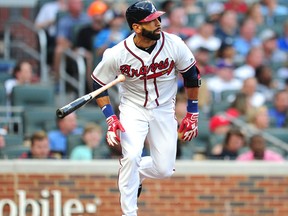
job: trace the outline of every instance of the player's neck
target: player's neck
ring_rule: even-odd
[[[137,45],[135,46],[142,50],[150,54],[151,54],[154,49],[156,45],[156,43],[151,46],[147,48],[138,47]]]
[[[157,41],[148,39],[143,37],[138,36],[136,35],[133,40],[134,40],[135,45],[139,48],[146,50],[150,48],[151,47],[156,44]]]

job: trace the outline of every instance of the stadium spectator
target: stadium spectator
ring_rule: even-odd
[[[54,53],[53,66],[53,72],[56,79],[57,81],[59,77],[59,69],[60,65],[61,57],[64,51],[69,48],[72,48],[73,42],[75,36],[73,30],[81,25],[87,24],[91,22],[91,18],[83,11],[83,4],[82,0],[68,0],[67,3],[67,15],[66,13],[60,17],[57,23],[56,45]]]
[[[108,9],[108,5],[102,1],[98,0],[99,1],[95,1],[90,4],[87,10],[87,14],[91,17],[92,22],[87,25],[82,27],[76,35],[75,47],[75,51],[86,59],[86,80],[87,84],[86,87],[86,92],[91,92],[92,90],[92,81],[90,77],[91,75],[93,64],[94,56],[93,41],[94,39],[97,35],[105,26],[104,18],[104,14]]]
[[[124,39],[129,35],[129,31],[125,28],[123,27],[124,19],[125,19],[123,14],[115,10],[110,9],[106,12],[104,16],[107,24],[108,24],[108,26],[100,31],[96,37],[94,37],[93,42],[93,47],[96,51],[96,55],[99,60],[102,58],[103,53],[107,48],[111,48]]]
[[[12,78],[6,80],[4,84],[5,86],[7,96],[10,97],[11,94],[14,87],[18,85],[21,85],[30,84],[37,81],[37,79],[33,74],[32,66],[29,62],[24,60],[17,63],[12,72]]]
[[[180,5],[184,8],[185,8],[186,13],[189,15],[194,14],[198,14],[203,13],[203,9],[199,6],[197,5],[197,1],[195,0],[181,0],[180,3]]]
[[[265,96],[265,102],[272,102],[274,95],[274,93],[277,89],[278,84],[277,83],[273,78],[273,73],[271,67],[267,65],[262,65],[258,67],[257,67],[255,71],[255,78],[256,78],[258,83],[257,86],[257,91],[261,93]]]
[[[67,7],[66,0],[58,0],[54,1],[50,1],[45,3],[44,4],[40,9],[39,12],[36,17],[35,22],[35,27],[40,29],[44,29],[46,33],[47,37],[47,60],[48,64],[52,64],[52,59],[53,53],[55,46],[57,20],[57,16],[59,12],[63,12],[67,10]]]
[[[5,147],[6,143],[5,140],[3,132],[2,134],[2,130],[1,128],[0,139],[0,149],[4,147]]]
[[[172,33],[178,35],[181,39],[185,41],[186,40],[195,34],[196,30],[193,28],[189,26],[187,26],[188,18],[186,14],[185,9],[182,7],[174,7],[170,12],[168,16],[169,22],[169,26],[163,29],[169,33]]]
[[[230,106],[229,107],[225,112],[231,117],[246,117],[246,116],[249,111],[249,110],[253,108],[248,99],[249,99],[247,95],[246,94],[242,92],[238,92],[235,96],[235,98],[229,98],[226,100],[230,101],[230,100],[232,101]],[[230,96],[233,97],[234,95]]]
[[[75,45],[76,49],[85,49],[80,51],[80,53],[83,51],[87,51],[91,54],[93,50],[93,40],[96,35],[105,27],[104,17],[104,13],[108,10],[108,6],[107,4],[103,2],[98,0],[99,1],[95,1],[90,4],[87,10],[87,14],[91,17],[92,22],[80,29],[76,37]]]
[[[238,23],[237,16],[236,12],[235,12],[231,10],[225,10],[221,15],[217,26],[215,30],[215,36],[221,40],[223,42],[221,43],[226,43],[230,44],[234,42],[234,40],[238,35]]]
[[[217,135],[224,135],[231,129],[232,125],[230,120],[224,115],[220,114],[215,114],[217,115],[212,116],[209,122],[209,129],[212,134]]]
[[[288,19],[283,25],[283,35],[280,36],[277,41],[279,49],[284,50],[282,51],[288,52]]]
[[[223,61],[219,61],[221,62],[217,62],[217,72],[215,76],[209,77],[207,79],[207,85],[208,89],[214,96],[214,100],[219,102],[220,100],[221,102],[221,93],[226,90],[240,90],[242,86],[242,82],[235,78],[233,74],[234,65]]]
[[[281,87],[283,88],[285,81],[285,79],[288,79],[288,56],[287,54],[287,59],[285,63],[276,71],[276,77],[282,86]]]
[[[205,8],[206,14],[206,19],[213,23],[217,24],[218,23],[222,13],[224,12],[224,4],[221,2],[215,1],[217,2],[209,2],[209,4],[206,4]]]
[[[240,26],[240,31],[238,37],[236,37],[234,41],[234,45],[237,55],[238,58],[244,59],[244,57],[248,54],[252,47],[259,46],[261,45],[261,43],[260,39],[256,37],[256,25],[255,21],[250,18],[247,18],[243,20]]]
[[[235,59],[235,48],[234,48],[232,43],[224,42],[222,42],[220,48],[216,51],[214,60],[216,61],[214,62],[226,62],[228,64],[236,64]]]
[[[257,107],[253,109],[249,110],[249,111],[247,114],[247,119],[248,127],[245,127],[246,132],[249,133],[253,132],[254,131],[260,131],[269,128],[270,124],[270,117],[268,113],[268,109],[267,106],[263,105],[264,106]]]
[[[49,131],[48,136],[50,144],[51,151],[56,154],[58,154],[58,156],[62,158],[66,158],[68,157],[67,152],[67,136],[71,134],[82,134],[83,130],[83,128],[78,126],[77,117],[76,113],[74,112],[61,119],[57,117],[57,129]]]
[[[197,29],[197,32],[191,37],[186,40],[187,45],[194,53],[199,47],[203,47],[213,52],[217,51],[219,48],[221,44],[221,43],[220,39],[215,36],[214,31],[214,27],[213,23],[209,22],[210,21],[206,21],[200,25]]]
[[[261,3],[261,11],[263,15],[266,19],[265,18],[266,25],[273,26],[275,23],[276,25],[275,17],[278,16],[287,16],[288,12],[288,8],[286,6],[279,4],[277,0],[262,0]]]
[[[110,157],[109,153],[110,153],[106,143],[102,143],[103,141],[103,133],[102,128],[98,125],[94,123],[87,123],[84,128],[84,130],[82,135],[82,139],[83,143],[79,143],[72,151],[70,157],[71,160],[83,160],[102,159],[106,159]]]
[[[285,123],[288,122],[288,92],[284,90],[278,90],[280,91],[276,92],[274,98],[272,107],[270,107],[268,111],[271,119],[271,126],[274,127],[284,127],[286,126]]]
[[[246,78],[248,79],[244,80],[241,90],[241,92],[247,95],[249,102],[250,103],[252,107],[259,107],[265,104],[265,97],[262,93],[258,92],[257,91],[257,87],[258,83],[256,78],[254,77],[250,77],[252,78]]]
[[[246,18],[250,18],[250,19],[254,20],[255,23],[258,28],[258,29],[263,27],[264,25],[265,27],[265,20],[261,10],[261,4],[258,2],[253,2],[249,7],[247,12],[245,16]]]
[[[255,160],[268,161],[284,161],[284,158],[279,154],[275,152],[268,149],[267,150],[266,143],[266,142],[262,135],[258,134],[256,134],[251,137],[249,141],[249,146],[250,150],[238,156],[237,159],[239,161],[251,161]]]
[[[266,29],[261,32],[260,31],[259,38],[261,39],[264,56],[263,63],[268,65],[272,65],[273,66],[275,64],[280,65],[287,61],[287,53],[283,51],[278,48],[277,39],[278,38],[276,32],[271,29]]]
[[[248,53],[245,59],[245,62],[234,70],[234,76],[242,81],[248,78],[254,77],[256,68],[263,64],[263,60],[264,56],[263,49],[260,47],[253,47]]]
[[[211,157],[212,159],[225,160],[234,160],[238,157],[239,153],[243,148],[246,144],[246,137],[242,131],[240,129],[236,128],[231,128],[224,136],[223,143],[216,144],[213,148],[211,153]]]
[[[211,62],[211,53],[207,48],[203,47],[199,47],[195,52],[194,56],[197,61],[197,67],[198,67],[200,72],[202,76],[207,75],[213,75],[217,72],[216,68],[217,69]]]
[[[38,131],[34,133],[33,133],[30,139],[30,151],[26,152],[25,152],[19,157],[22,159],[51,159],[55,158],[50,150],[49,141],[48,137],[45,131]]]
[[[3,148],[6,146],[5,135],[7,135],[7,130],[4,128],[0,128],[0,159],[5,158],[5,156],[1,150]]]
[[[208,89],[207,84],[205,78],[202,79],[203,81],[201,85],[201,88],[199,88],[199,93],[198,106],[201,111],[208,116],[211,108],[212,98],[211,92]]]
[[[245,14],[247,12],[248,8],[248,6],[244,0],[229,0],[224,3],[225,10],[232,10],[236,12],[238,14]]]
[[[285,81],[285,85],[284,89],[288,94],[288,78],[286,78]],[[287,121],[287,123],[288,123],[288,122]],[[287,125],[288,127],[288,124]]]
[[[170,0],[166,0],[162,2],[160,6],[161,10],[162,11],[167,12],[161,16],[161,24],[163,29],[170,25],[170,22],[168,17],[170,13],[174,9],[175,5],[175,1]]]

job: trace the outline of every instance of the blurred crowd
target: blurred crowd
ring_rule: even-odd
[[[199,136],[194,140],[188,143],[178,142],[177,159],[264,160],[280,161],[288,159],[288,152],[272,144],[270,131],[288,129],[288,2],[279,0],[268,0],[250,1],[240,0],[212,1],[207,4],[203,1],[191,0],[179,0],[154,1],[159,10],[167,12],[161,18],[162,30],[177,35],[186,43],[193,53],[201,73],[202,81],[199,99]],[[87,6],[83,0],[57,0],[49,1],[41,6],[35,17],[35,27],[45,30],[48,39],[47,56],[47,63],[50,67],[49,73],[57,87],[59,83],[59,74],[61,57],[64,51],[69,49],[86,60],[86,91],[90,92],[92,88],[92,80],[90,76],[95,66],[101,58],[104,50],[115,45],[127,37],[131,32],[126,24],[125,11],[128,6],[129,1],[114,2],[102,0],[91,1]],[[76,160],[84,160],[116,158],[121,156],[121,148],[111,148],[106,144],[105,135],[106,129],[101,123],[88,121],[80,124],[77,123],[77,111],[62,119],[55,119],[55,127],[46,131],[42,128],[29,135],[25,143],[30,149],[22,154],[19,158],[58,158]],[[4,84],[9,104],[10,95],[16,85],[39,83],[39,77],[35,76],[29,61],[19,61],[13,71],[13,78],[6,80]],[[186,99],[181,75],[177,83],[179,87],[176,103],[176,117],[180,121],[186,113]],[[5,129],[0,135],[0,148],[5,148]],[[143,155],[149,154],[149,144],[143,150]],[[117,98],[114,106],[117,110]],[[73,72],[72,66],[66,65]],[[100,108],[93,104],[95,110]],[[288,148],[288,138],[286,144]]]

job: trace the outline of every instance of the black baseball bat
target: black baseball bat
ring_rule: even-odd
[[[126,81],[125,80],[125,76],[121,74],[116,78],[116,79],[109,83],[94,91],[79,98],[60,108],[56,110],[56,116],[59,118],[63,118],[69,114],[83,106],[89,102],[98,95],[104,91],[120,82]]]
[[[87,94],[83,96],[79,98],[78,98],[70,103],[64,106],[63,107],[56,110],[56,114],[58,118],[63,118],[74,111],[83,106],[89,102],[93,99],[91,95],[89,94]]]

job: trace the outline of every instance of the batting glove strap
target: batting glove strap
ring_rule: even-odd
[[[109,145],[113,146],[116,145],[120,144],[119,129],[121,132],[125,132],[125,131],[119,120],[116,115],[113,115],[106,119],[106,121],[108,126],[108,130],[106,135],[106,139]]]
[[[191,141],[193,137],[194,138],[197,137],[198,133],[198,118],[199,114],[198,112],[196,113],[187,113],[185,117],[183,119],[181,123],[179,128],[178,133],[181,134],[180,140],[181,139],[185,141]]]

